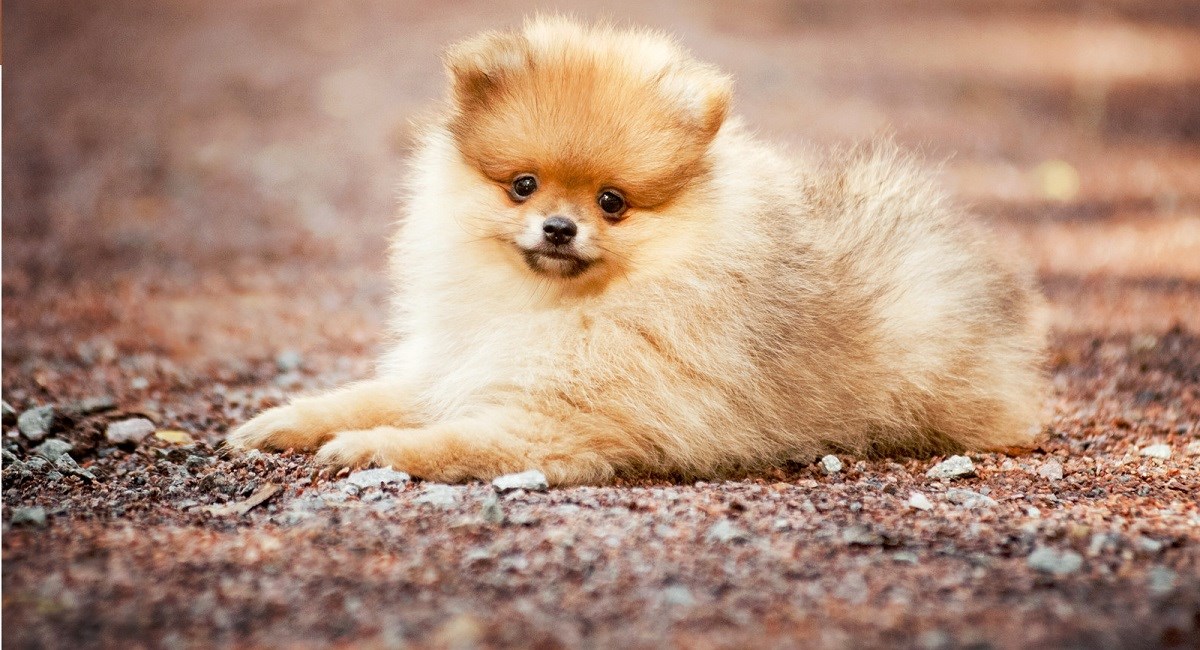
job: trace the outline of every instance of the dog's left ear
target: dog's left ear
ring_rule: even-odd
[[[450,79],[452,97],[460,106],[469,107],[480,103],[504,83],[506,77],[530,63],[526,39],[517,34],[493,31],[484,33],[449,47],[444,54],[443,60]]]
[[[675,102],[695,124],[701,134],[707,138],[713,137],[723,124],[728,114],[732,93],[732,79],[713,66],[691,62],[687,62],[664,70],[659,79],[660,85],[667,97]]]

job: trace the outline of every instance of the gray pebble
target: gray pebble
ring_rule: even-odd
[[[1060,550],[1048,547],[1038,547],[1027,558],[1028,565],[1035,570],[1059,576],[1071,574],[1081,569],[1083,562],[1082,555],[1070,550]]]
[[[10,521],[13,526],[24,525],[40,527],[46,526],[47,522],[47,516],[44,507],[36,506],[38,507],[21,507],[13,508]]]
[[[36,456],[25,461],[25,467],[30,470],[36,472],[42,472],[47,470],[50,466],[50,462],[41,457]]]
[[[5,401],[2,401],[2,423],[5,425],[11,425],[17,421],[17,413],[13,407]]]
[[[481,518],[487,523],[495,525],[503,524],[506,518],[504,510],[499,499],[495,493],[490,493],[484,499],[481,509]]]
[[[204,457],[196,455],[188,455],[185,459],[184,463],[187,468],[192,469],[205,466],[208,464],[208,459]]]
[[[104,395],[102,396],[90,397],[71,404],[65,409],[74,414],[81,415],[88,415],[116,409],[117,405],[115,398],[110,395]]]
[[[1154,444],[1143,448],[1139,452],[1141,456],[1146,457],[1165,460],[1170,458],[1172,451],[1171,446],[1164,444]]]
[[[706,535],[706,541],[724,543],[749,541],[749,535],[729,519],[722,519],[711,526]]]
[[[879,546],[884,545],[886,541],[884,537],[870,529],[868,526],[856,525],[843,530],[841,536],[844,543],[851,546]]]
[[[389,467],[381,468],[355,471],[346,478],[345,482],[363,489],[380,486],[386,484],[405,484],[412,478],[407,473],[396,471]]]
[[[1136,544],[1139,549],[1147,553],[1154,554],[1160,552],[1164,548],[1165,544],[1157,540],[1143,536],[1136,539]]]
[[[64,453],[55,459],[54,464],[56,469],[64,474],[76,475],[89,481],[94,481],[96,478],[94,474],[88,470],[81,467],[77,463],[70,455]]]
[[[933,509],[933,504],[927,496],[919,492],[912,492],[907,503],[907,505],[913,508],[927,511]]]
[[[1161,596],[1171,593],[1175,588],[1178,576],[1173,570],[1165,566],[1157,565],[1148,570],[1147,577],[1149,590],[1155,595]]]
[[[987,507],[992,507],[998,505],[997,501],[986,495],[970,490],[953,488],[946,491],[946,499],[952,503],[972,509]]]
[[[682,585],[672,585],[662,590],[661,595],[661,600],[663,604],[672,606],[687,607],[695,604],[695,600],[688,588]]]
[[[414,498],[413,503],[419,505],[430,505],[441,508],[450,508],[457,505],[460,499],[459,490],[453,486],[440,484],[426,484],[422,492]]]
[[[820,463],[825,473],[831,475],[841,472],[843,468],[843,464],[837,456],[833,455],[826,455],[821,459]]]
[[[34,453],[47,459],[52,462],[57,461],[60,457],[69,452],[73,449],[73,444],[64,440],[51,438],[46,440],[41,444],[34,448]]]
[[[548,489],[548,483],[544,474],[537,470],[529,470],[524,472],[506,475],[495,478],[492,482],[493,487],[500,492],[506,492],[521,489],[531,491],[544,491]]]
[[[274,517],[277,522],[286,526],[296,525],[312,518],[318,513],[331,505],[320,495],[311,493],[293,500],[284,511]]]
[[[0,450],[0,455],[2,455],[3,467],[6,468],[19,464],[23,465],[17,456],[7,449]]]
[[[139,443],[155,431],[155,424],[146,418],[132,418],[110,423],[105,430],[105,437],[111,444]]]
[[[926,476],[930,478],[939,479],[947,479],[971,477],[975,475],[975,468],[970,458],[966,456],[955,455],[939,463],[926,472]]]
[[[18,421],[18,427],[21,433],[28,439],[35,442],[43,439],[49,432],[53,424],[55,416],[55,407],[48,405],[27,410],[20,414]]]
[[[1043,465],[1037,470],[1038,475],[1050,481],[1054,481],[1061,480],[1064,476],[1064,470],[1062,464],[1058,460],[1052,459],[1042,464]]]

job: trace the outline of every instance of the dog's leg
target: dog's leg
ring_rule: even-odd
[[[402,385],[389,379],[375,379],[356,383],[322,394],[297,398],[286,405],[267,410],[236,429],[227,439],[231,447],[245,448],[314,450],[341,431],[364,429],[387,425],[402,426],[413,426],[410,392]]]
[[[563,485],[606,482],[611,479],[617,467],[633,465],[646,456],[629,437],[606,425],[583,421],[568,421],[510,408],[495,408],[474,416],[445,421],[419,428],[383,427],[341,432],[320,448],[317,461],[336,466],[360,466],[372,464],[391,467],[424,479],[439,482],[459,482],[475,479],[489,480],[499,475],[533,469],[542,471],[552,485]]]

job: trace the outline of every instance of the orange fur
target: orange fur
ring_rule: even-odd
[[[268,411],[231,434],[234,446],[319,449],[318,460],[335,465],[383,464],[432,480],[464,481],[537,467],[556,484],[604,482],[619,474],[711,476],[802,460],[833,450],[855,453],[924,453],[1021,445],[1032,437],[1041,400],[1042,306],[1028,275],[1010,266],[980,227],[947,202],[918,167],[886,143],[829,156],[785,156],[727,118],[730,80],[659,34],[538,17],[517,33],[487,33],[448,50],[451,102],[443,118],[429,127],[412,161],[405,215],[395,241],[396,342],[382,360],[379,379]],[[567,261],[537,254],[544,219],[561,215],[579,225]],[[597,196],[608,189],[623,194],[629,208],[615,219],[598,208]],[[526,200],[509,193],[515,178],[533,174],[538,187]]]

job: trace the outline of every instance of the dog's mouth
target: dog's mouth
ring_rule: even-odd
[[[553,275],[565,278],[572,278],[581,275],[592,265],[594,261],[583,257],[571,247],[557,246],[550,246],[531,249],[520,248],[521,252],[527,265],[534,271],[540,274]]]

